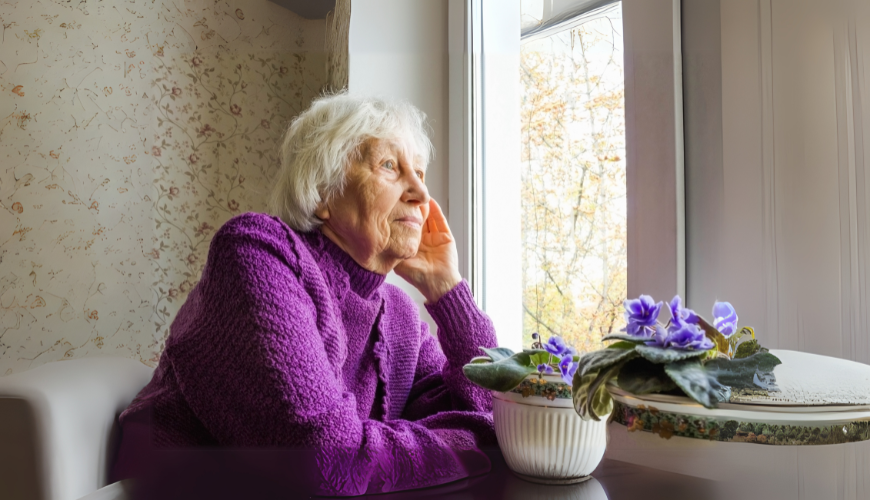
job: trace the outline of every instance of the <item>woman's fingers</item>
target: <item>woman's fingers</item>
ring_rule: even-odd
[[[438,229],[433,218],[432,217],[432,213],[430,209],[430,213],[426,220],[426,226],[427,232],[432,233],[436,233]]]
[[[434,198],[430,198],[430,203],[429,201],[430,209],[429,218],[426,220],[432,221],[437,231],[450,234],[449,225],[448,227],[447,221],[439,205]]]

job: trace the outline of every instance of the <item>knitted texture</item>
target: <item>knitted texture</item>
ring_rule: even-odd
[[[119,455],[120,463],[136,455],[143,444],[123,435],[126,423],[150,420],[152,444],[163,446],[279,447],[314,450],[319,477],[310,478],[317,494],[350,495],[388,492],[436,485],[489,471],[489,461],[476,447],[495,444],[489,393],[467,381],[461,367],[480,352],[478,348],[496,346],[492,322],[476,306],[464,280],[434,304],[426,306],[438,326],[439,340],[430,334],[413,301],[397,287],[384,283],[384,276],[367,271],[318,231],[298,234],[276,217],[250,213],[231,218],[214,236],[201,280],[178,313],[153,378],[121,416],[122,440]]]

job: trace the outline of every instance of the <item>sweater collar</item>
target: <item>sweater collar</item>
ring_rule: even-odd
[[[367,270],[359,265],[351,256],[323,234],[319,229],[315,229],[307,234],[317,248],[322,248],[323,254],[338,265],[347,275],[350,287],[356,294],[365,299],[369,299],[380,286],[384,283],[386,276]]]

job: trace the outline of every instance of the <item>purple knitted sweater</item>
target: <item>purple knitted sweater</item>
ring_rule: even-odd
[[[384,276],[366,270],[319,232],[296,233],[276,217],[250,213],[231,218],[214,236],[201,280],[177,314],[154,377],[120,417],[123,436],[118,458],[136,455],[137,441],[126,434],[128,424],[149,413],[153,443],[165,447],[191,446],[272,447],[313,450],[319,477],[312,477],[313,491],[323,494],[348,495],[388,492],[436,485],[489,471],[489,462],[477,446],[495,444],[489,393],[466,380],[461,367],[479,353],[478,346],[496,347],[493,325],[477,307],[464,280],[434,304],[426,306],[438,326],[438,340],[430,334],[413,301],[397,287],[384,283]]]

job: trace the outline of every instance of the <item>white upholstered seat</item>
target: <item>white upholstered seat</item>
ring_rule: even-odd
[[[28,371],[0,378],[0,482],[3,500],[74,500],[93,492],[106,484],[109,463],[117,440],[116,418],[150,379],[154,370],[132,359],[106,357],[80,359],[50,363]]]

